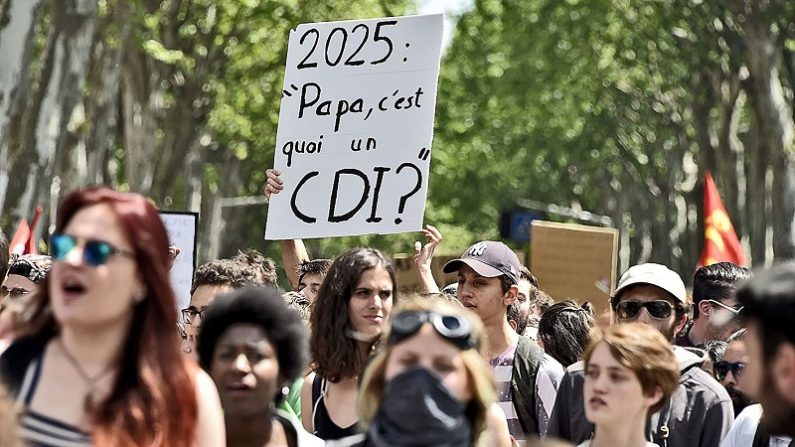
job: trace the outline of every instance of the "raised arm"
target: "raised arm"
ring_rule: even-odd
[[[420,241],[415,241],[415,247],[414,262],[417,269],[420,281],[420,293],[441,293],[432,273],[431,263],[435,249],[443,238],[438,229],[431,225],[426,225],[422,232],[426,239],[426,242],[423,246]]]
[[[285,272],[293,290],[299,291],[299,282],[298,267],[300,263],[310,260],[309,256],[302,239],[295,239],[291,240],[280,240],[280,246],[282,262]]]
[[[287,277],[293,290],[298,290],[299,286],[299,277],[297,271],[299,264],[310,259],[302,239],[294,239],[292,240],[283,240],[279,241],[283,267]],[[267,181],[263,191],[269,200],[272,194],[277,194],[283,190],[283,182],[280,171],[273,169],[268,169],[266,172]]]

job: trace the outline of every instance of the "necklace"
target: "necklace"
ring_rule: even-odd
[[[98,373],[92,376],[86,373],[85,371],[77,360],[67,349],[60,338],[56,338],[56,343],[68,361],[83,381],[87,387],[86,393],[83,400],[83,408],[86,414],[92,414],[94,409],[94,394],[97,382],[103,378],[113,370],[113,364],[109,365],[104,369]]]

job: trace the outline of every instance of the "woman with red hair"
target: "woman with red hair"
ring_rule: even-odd
[[[60,206],[55,231],[51,239],[50,250],[54,263],[37,296],[32,317],[23,337],[10,346],[0,359],[2,380],[24,410],[20,418],[20,436],[34,446],[156,446],[181,447],[224,446],[224,430],[218,394],[210,378],[196,366],[185,360],[173,335],[176,316],[175,300],[168,278],[169,259],[167,234],[156,209],[141,195],[114,191],[103,187],[92,187],[70,194]]]

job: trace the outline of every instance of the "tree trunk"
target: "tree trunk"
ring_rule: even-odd
[[[29,80],[29,69],[32,58],[35,25],[39,21],[44,0],[8,0],[3,3],[2,14],[0,18],[0,74],[0,215],[4,215],[4,206],[9,180],[9,146],[11,142],[9,128],[12,120],[19,120],[28,96]]]
[[[113,9],[114,13],[105,18],[95,38],[95,47],[92,53],[96,55],[91,71],[92,87],[87,107],[87,130],[83,135],[87,156],[84,162],[86,169],[86,176],[80,179],[82,183],[108,184],[114,187],[111,162],[115,150],[119,116],[118,110],[121,80],[121,65],[123,53],[123,43],[130,39],[130,10],[126,1],[122,0],[116,3]],[[113,29],[118,29],[117,34],[111,35]],[[115,45],[108,42],[115,41]]]
[[[793,136],[795,132],[792,109],[786,98],[779,75],[781,56],[777,42],[777,36],[772,30],[765,11],[759,11],[764,7],[753,3],[748,9],[749,14],[743,24],[748,47],[746,57],[753,97],[754,117],[758,122],[760,133],[760,143],[767,148],[773,171],[773,184],[772,197],[774,213],[773,226],[773,244],[774,256],[778,260],[795,258],[795,243],[792,232],[795,215],[795,203],[792,199],[795,188],[795,166],[788,152],[793,149]]]
[[[61,172],[61,167],[64,162],[70,123],[79,104],[82,108],[82,92],[87,74],[85,68],[89,64],[96,20],[97,0],[53,1],[52,18],[54,28],[60,30],[54,42],[53,69],[47,83],[42,85],[43,101],[36,117],[35,144],[39,160],[39,175],[34,185],[33,203],[26,204],[29,215],[37,204],[46,204],[58,199],[50,194],[53,178]],[[55,216],[49,216],[52,224]],[[43,224],[38,231],[45,229]]]
[[[124,53],[124,63],[122,71],[122,108],[123,136],[125,155],[125,179],[131,190],[147,195],[151,189],[154,170],[152,154],[156,149],[156,143],[155,134],[156,126],[149,103],[150,92],[149,85],[150,74],[147,68],[147,56],[130,40]]]

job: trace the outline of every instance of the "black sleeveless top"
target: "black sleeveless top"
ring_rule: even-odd
[[[331,419],[325,404],[325,399],[328,382],[317,375],[315,375],[312,385],[312,426],[314,435],[324,440],[336,440],[357,434],[357,423],[354,423],[348,427],[344,428],[337,426]]]

